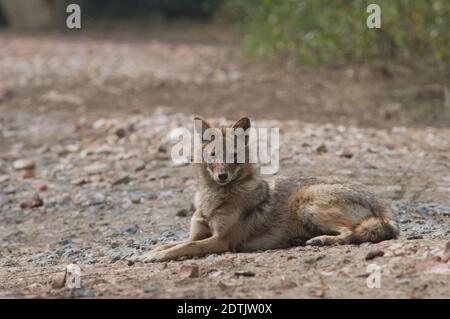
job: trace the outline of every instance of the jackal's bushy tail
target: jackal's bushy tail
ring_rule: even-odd
[[[395,221],[379,216],[373,216],[366,219],[353,229],[353,233],[351,237],[351,242],[357,244],[365,242],[379,242],[385,240],[397,238],[399,234],[399,230],[397,225]]]

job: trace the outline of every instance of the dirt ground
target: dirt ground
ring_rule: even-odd
[[[416,74],[406,68],[383,63],[366,65],[313,68],[272,61],[251,61],[242,57],[233,42],[207,26],[204,30],[184,28],[154,30],[147,34],[128,32],[95,32],[28,34],[0,33],[0,298],[65,297],[225,298],[367,298],[450,298],[450,132],[447,88],[430,77]],[[365,184],[394,207],[401,230],[400,239],[359,246],[305,247],[250,253],[228,253],[172,262],[152,264],[128,263],[127,257],[144,252],[161,243],[187,237],[195,181],[192,167],[171,163],[171,130],[178,127],[191,128],[194,113],[218,123],[249,115],[257,127],[280,127],[280,174],[293,174],[346,177]],[[81,266],[82,289],[60,288],[65,268],[70,262]],[[381,268],[381,288],[369,288],[366,281],[371,278],[370,263]],[[199,275],[186,276],[182,266],[198,267]]]

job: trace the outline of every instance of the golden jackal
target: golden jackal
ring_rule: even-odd
[[[399,233],[390,208],[361,186],[337,179],[308,177],[279,177],[269,183],[258,175],[253,165],[246,159],[244,163],[219,163],[215,162],[194,164],[197,170],[198,187],[195,199],[195,212],[192,217],[189,239],[183,241],[164,245],[134,259],[145,262],[170,260],[185,256],[188,257],[230,251],[250,251],[283,248],[298,244],[314,245],[357,244],[364,242],[375,242],[395,238]],[[230,128],[247,130],[250,126],[250,120],[242,117]],[[212,128],[226,139],[225,128]],[[201,133],[211,127],[207,122],[202,120]],[[232,152],[236,159],[236,145],[231,149],[225,149],[223,153]],[[248,148],[248,139],[246,138],[246,148]]]

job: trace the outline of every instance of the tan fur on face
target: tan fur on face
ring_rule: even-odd
[[[195,198],[196,209],[191,221],[191,231],[189,239],[181,242],[165,245],[138,258],[144,262],[169,260],[185,256],[189,257],[213,253],[219,253],[227,251],[250,251],[283,248],[298,244],[321,245],[356,243],[367,241],[375,242],[395,238],[398,234],[398,229],[389,208],[361,185],[342,180],[330,178],[300,177],[279,177],[267,182],[256,173],[252,164],[246,163],[236,165],[223,163],[208,165],[196,164],[198,186]],[[221,170],[233,174],[230,181],[222,185],[215,180],[215,174]],[[246,117],[236,122],[233,126],[250,127],[250,122]],[[211,125],[202,121],[202,131]],[[225,128],[218,129],[225,135]]]

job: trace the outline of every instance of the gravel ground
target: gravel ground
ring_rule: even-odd
[[[399,297],[403,298],[450,297],[450,138],[450,128],[437,121],[434,126],[402,125],[414,122],[381,96],[373,102],[371,87],[381,91],[387,86],[403,85],[402,77],[391,84],[370,68],[357,69],[360,79],[354,80],[348,69],[290,72],[266,67],[240,59],[234,49],[207,43],[178,43],[142,38],[135,40],[83,35],[68,39],[62,35],[16,35],[0,33],[0,65],[2,75],[0,82],[0,297],[151,297],[208,298],[227,297],[250,298]],[[132,264],[125,261],[128,256],[142,253],[161,243],[187,237],[195,180],[191,167],[172,163],[170,156],[172,128],[181,127],[192,128],[192,115],[201,113],[217,124],[249,113],[258,127],[280,127],[280,174],[292,174],[345,177],[363,183],[392,204],[401,228],[400,239],[358,246],[304,247],[253,253],[231,253],[157,264]],[[81,268],[83,289],[60,288],[66,265],[76,262]],[[381,288],[369,289],[366,284],[369,274],[366,266],[373,263],[382,267]],[[344,81],[335,81],[346,74]]]

